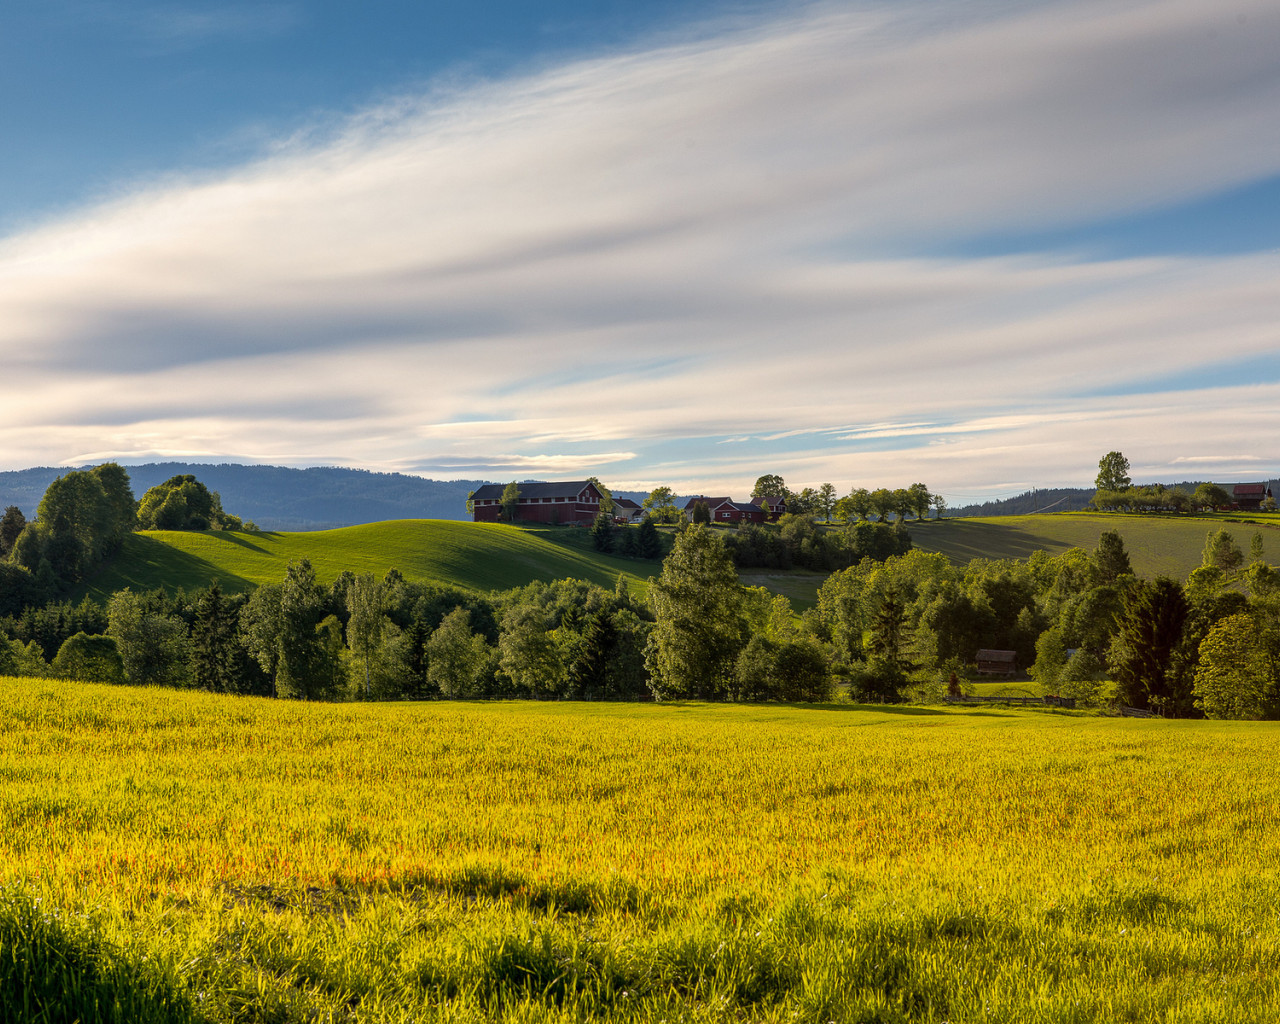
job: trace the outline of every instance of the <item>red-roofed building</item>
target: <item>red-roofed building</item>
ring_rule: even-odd
[[[1271,492],[1265,483],[1239,483],[1232,486],[1233,505],[1240,510],[1258,510],[1265,499],[1271,497]]]
[[[555,524],[591,524],[599,512],[601,493],[591,481],[573,481],[569,482],[530,482],[517,484],[519,495],[516,513],[517,520]],[[501,517],[503,493],[507,484],[485,484],[471,496],[474,522],[498,522]]]

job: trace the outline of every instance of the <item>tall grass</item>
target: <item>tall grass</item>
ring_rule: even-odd
[[[1274,724],[1109,720],[1068,714],[981,710],[523,704],[310,705],[32,680],[0,680],[0,879],[12,893],[79,922],[116,963],[145,964],[202,1018],[215,1021],[369,1020],[1002,1021],[1262,1021],[1280,1019],[1280,770]]]

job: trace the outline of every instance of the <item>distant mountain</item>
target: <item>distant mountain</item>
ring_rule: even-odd
[[[1031,490],[1010,498],[946,509],[944,517],[1023,515],[1040,512],[1078,511],[1087,508],[1095,493],[1095,488],[1050,488]]]
[[[190,473],[221,497],[223,509],[266,530],[297,531],[326,529],[398,519],[470,520],[465,504],[468,494],[485,483],[506,481],[464,480],[441,481],[411,475],[332,467],[298,469],[270,466],[168,462],[126,467],[136,497],[173,476]],[[44,467],[0,473],[0,510],[12,504],[21,508],[28,519],[34,518],[38,504],[50,483],[69,468]],[[642,502],[648,492],[616,491],[614,495]]]
[[[212,465],[171,462],[126,467],[135,496],[139,498],[150,488],[176,475],[190,473],[220,495],[224,509],[267,530],[317,530],[396,519],[468,519],[465,506],[468,493],[487,481],[477,480],[440,481],[410,475],[331,467],[301,469],[227,464]],[[0,509],[15,504],[31,519],[48,485],[68,469],[45,467],[0,473]]]

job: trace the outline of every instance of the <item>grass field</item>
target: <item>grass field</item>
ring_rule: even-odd
[[[1063,513],[1059,514],[932,520],[908,524],[914,547],[941,552],[960,565],[975,557],[1024,559],[1038,549],[1056,555],[1074,546],[1093,550],[1101,533],[1112,528],[1121,533],[1136,574],[1146,577],[1166,575],[1181,580],[1201,564],[1207,532],[1228,528],[1247,557],[1251,538],[1256,531],[1263,535],[1266,558],[1273,564],[1280,564],[1280,515],[1212,516],[1185,518],[1127,514]]]
[[[1280,725],[1119,719],[988,709],[521,704],[318,705],[35,680],[0,680],[0,983],[10,1019],[47,973],[68,1020],[79,997],[130,1006],[127,1020],[285,1021],[576,1020],[728,1021],[1262,1022],[1280,1018]]]
[[[633,589],[645,592],[647,578],[660,572],[660,562],[607,557],[591,549],[589,531],[562,527],[519,527],[438,520],[402,520],[314,532],[285,533],[177,532],[157,531],[130,535],[120,553],[80,591],[101,599],[120,589],[203,588],[216,578],[224,590],[243,591],[264,583],[279,583],[290,560],[309,558],[321,583],[328,584],[344,570],[381,575],[394,566],[408,579],[433,581],[476,590],[507,589],[538,580],[583,578],[612,591],[620,574],[626,574]]]

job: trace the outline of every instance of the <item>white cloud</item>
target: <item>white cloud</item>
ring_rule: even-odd
[[[206,180],[173,182],[0,242],[0,422],[10,466],[144,452],[198,452],[256,461],[343,463],[379,468],[521,467],[553,473],[624,461],[635,481],[740,490],[767,467],[806,482],[924,479],[943,489],[1014,480],[1042,484],[1087,479],[1098,452],[1122,446],[1158,471],[1191,451],[1241,451],[1263,459],[1275,388],[1168,392],[1167,380],[1276,351],[1278,255],[1087,262],[1064,255],[973,260],[902,255],[979,230],[1024,229],[1129,211],[1280,172],[1274,111],[1280,108],[1280,13],[1271,3],[1164,0],[1144,3],[1058,2],[1025,9],[938,4],[812,7],[710,40],[573,64],[534,77],[405,99],[352,121],[326,141],[296,140],[271,159]]]

